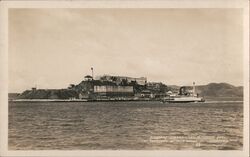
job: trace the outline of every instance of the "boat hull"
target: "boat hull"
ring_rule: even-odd
[[[202,98],[196,97],[179,97],[177,98],[169,98],[163,99],[163,102],[176,103],[185,103],[198,102],[202,102],[206,101]]]

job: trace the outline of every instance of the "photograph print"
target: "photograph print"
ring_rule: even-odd
[[[242,8],[8,8],[8,151],[31,150],[196,150],[243,150],[244,100],[244,21]]]

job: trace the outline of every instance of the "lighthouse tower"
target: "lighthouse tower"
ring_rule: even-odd
[[[93,67],[91,67],[92,75],[92,80],[94,80],[94,71]]]

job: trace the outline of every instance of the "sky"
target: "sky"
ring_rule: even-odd
[[[168,85],[192,85],[192,82],[201,85],[207,84],[213,82],[225,82],[238,86],[243,84],[243,29],[242,10],[238,9],[134,9],[109,9],[9,9],[9,92],[21,92],[32,87],[42,88],[47,89],[51,88],[56,89],[67,88],[70,83],[77,84],[81,82],[87,74],[91,74],[91,67],[94,67],[94,76],[106,74],[136,77],[147,77],[147,81],[158,82],[162,82]]]

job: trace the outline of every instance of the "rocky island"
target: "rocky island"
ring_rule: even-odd
[[[33,88],[30,90],[26,90],[20,94],[16,93],[9,93],[9,100],[44,100],[85,101],[100,101],[123,100],[129,100],[133,101],[138,100],[158,100],[166,96],[169,92],[174,93],[178,93],[181,86],[171,85],[167,85],[163,83],[159,82],[148,82],[146,77],[134,78],[133,77],[121,76],[104,75],[94,79],[91,75],[85,76],[83,81],[76,85],[71,83],[68,88],[60,89],[41,89]],[[196,86],[196,90],[201,96],[206,97],[243,97],[243,87],[241,86],[237,87],[226,83],[211,83],[207,85],[202,85]],[[187,85],[185,90],[190,91],[192,87]]]

